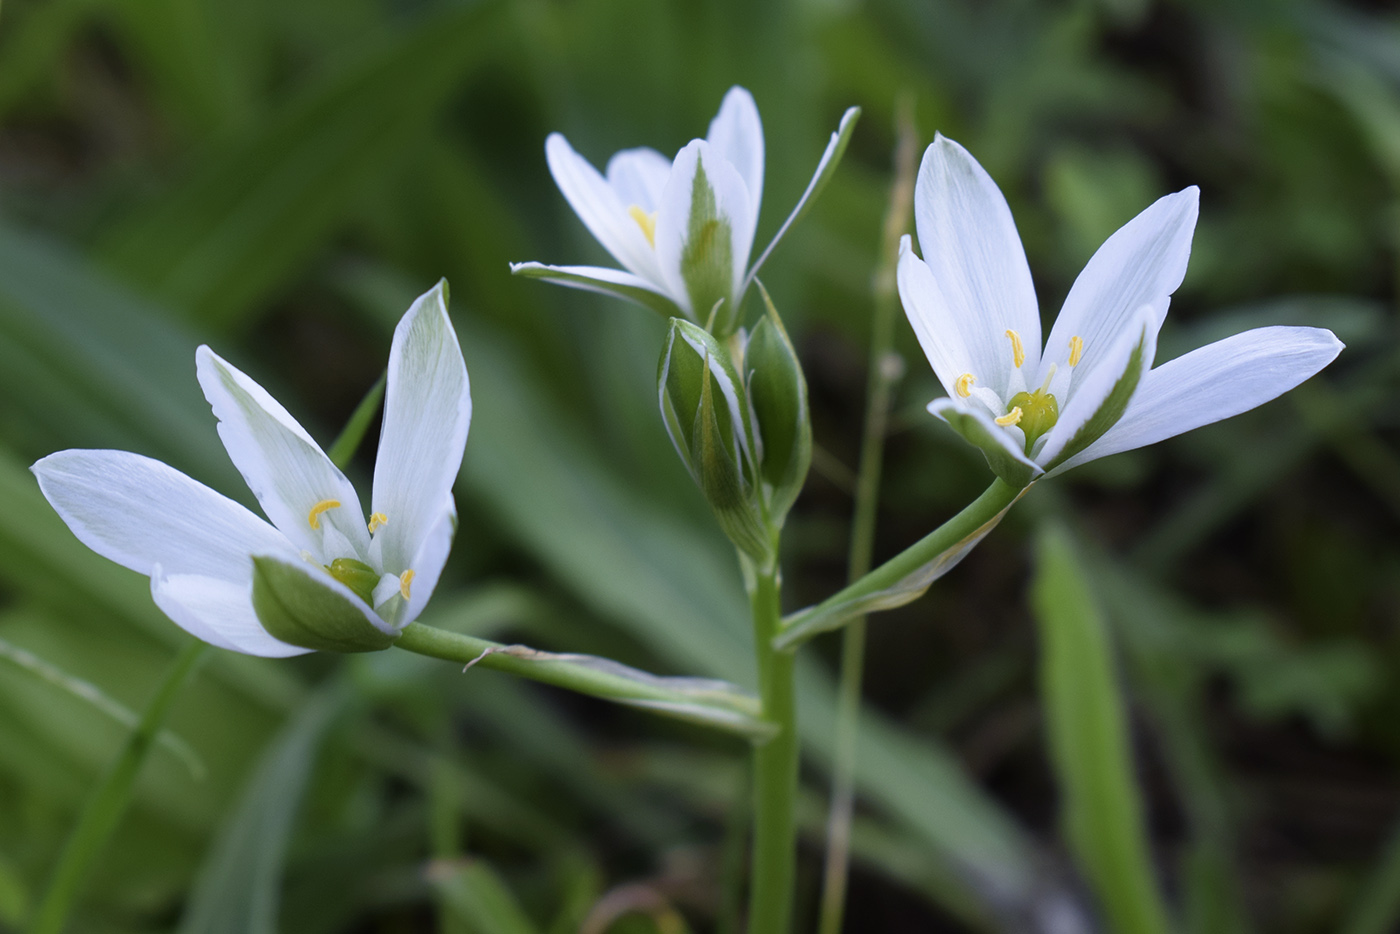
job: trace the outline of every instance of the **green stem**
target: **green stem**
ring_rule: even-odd
[[[194,641],[182,651],[159,686],[121,752],[87,802],[60,855],[48,888],[29,929],[29,934],[60,934],[79,895],[88,871],[115,829],[125,811],[142,766],[179,691],[192,673],[208,645]]]
[[[760,707],[754,698],[722,682],[699,679],[658,677],[599,657],[541,652],[521,645],[507,645],[413,622],[403,629],[394,646],[417,654],[498,671],[682,719],[756,739],[766,739],[774,730],[760,714]]]
[[[761,703],[764,719],[777,726],[777,735],[754,749],[754,841],[748,934],[788,934],[793,901],[796,857],[795,818],[799,758],[794,685],[794,654],[777,651],[772,644],[780,623],[779,589],[780,574],[774,560],[768,568],[757,568],[744,558],[746,580],[751,603]]]
[[[856,582],[871,570],[884,448],[893,388],[903,364],[892,352],[897,303],[896,275],[899,241],[910,221],[918,146],[911,101],[905,96],[898,105],[894,180],[882,231],[881,266],[875,275],[867,390],[867,409],[856,485],[848,563],[848,581]],[[854,779],[865,652],[866,622],[863,614],[852,621],[844,631],[836,724],[831,795],[819,934],[839,934],[844,916],[849,860],[850,834],[854,808]]]
[[[773,645],[781,651],[791,651],[814,635],[841,627],[851,620],[869,613],[901,606],[921,596],[929,585],[987,533],[1024,491],[996,479],[976,500],[928,535],[858,580],[817,605],[795,612],[784,619]]]

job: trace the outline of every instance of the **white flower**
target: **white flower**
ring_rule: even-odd
[[[197,376],[216,417],[225,447],[271,522],[167,465],[133,453],[108,450],[66,450],[41,459],[31,467],[45,496],[80,540],[101,555],[151,578],[152,597],[163,612],[188,632],[216,646],[259,656],[290,656],[310,650],[270,635],[255,608],[255,576],[269,572],[292,597],[308,597],[313,610],[326,607],[383,647],[420,613],[436,586],[455,532],[456,514],[451,491],[463,454],[471,413],[468,375],[446,308],[445,282],[415,301],[396,328],[389,361],[384,412],[368,520],[353,486],[297,421],[257,383],[202,345],[196,352]]]
[[[1267,327],[1243,332],[1196,350],[1153,369],[1157,335],[1187,265],[1198,208],[1198,189],[1191,187],[1158,200],[1107,239],[1077,278],[1042,350],[1039,312],[1026,258],[1005,199],[987,173],[960,145],[939,135],[925,153],[916,186],[915,213],[923,260],[913,254],[907,235],[902,243],[897,282],[906,313],[934,370],[948,394],[927,407],[984,452],[997,476],[1016,486],[1094,459],[1147,445],[1254,408],[1295,387],[1331,362],[1344,347],[1329,330],[1299,327]]]
[[[623,297],[671,317],[683,317],[710,327],[712,315],[719,315],[715,331],[725,336],[736,326],[739,305],[760,266],[833,171],[858,116],[856,107],[846,111],[797,207],[756,263],[748,265],[760,208],[764,177],[764,138],[757,108],[749,91],[736,86],[727,93],[705,139],[691,141],[671,161],[652,148],[634,148],[615,153],[602,175],[557,132],[546,139],[546,156],[552,176],[582,222],[625,269],[587,266],[549,266],[534,262],[511,264],[514,273]]]

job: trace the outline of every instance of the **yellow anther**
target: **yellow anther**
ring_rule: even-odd
[[[388,523],[388,518],[384,513],[375,512],[372,513],[368,522],[368,531],[372,534]]]
[[[629,216],[636,222],[643,232],[651,246],[655,248],[655,232],[657,212],[646,213],[640,206],[633,204],[628,209]]]
[[[342,505],[338,500],[327,499],[318,502],[311,509],[308,516],[308,521],[311,529],[320,529],[320,515],[325,512],[333,508],[337,508]]]
[[[1026,356],[1021,338],[1016,331],[1008,329],[1005,334],[1010,340],[1012,344],[1014,367],[1019,368],[1023,365]]]
[[[410,586],[415,574],[414,570],[408,569],[401,574],[399,579],[401,596],[406,600],[410,598]]]
[[[1071,367],[1077,366],[1082,357],[1084,346],[1084,342],[1082,338],[1078,336],[1074,336],[1070,340],[1069,344],[1070,348],[1068,362]]]
[[[955,390],[958,396],[965,398],[969,397],[971,393],[971,388],[976,379],[972,373],[963,373],[956,381],[955,386]]]
[[[1023,413],[1021,407],[1017,406],[1011,409],[1008,413],[1000,417],[995,418],[995,423],[1002,427],[1008,427],[1016,425],[1021,421]]]

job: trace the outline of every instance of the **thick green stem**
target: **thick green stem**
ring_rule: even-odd
[[[394,645],[420,655],[492,669],[742,735],[750,739],[766,739],[774,730],[760,715],[760,709],[754,698],[724,683],[702,679],[657,677],[606,659],[590,656],[548,653],[517,645],[506,645],[413,622],[404,628]]]
[[[48,888],[29,929],[30,934],[58,934],[64,929],[69,913],[76,902],[89,869],[107,843],[125,811],[143,764],[178,693],[194,670],[208,646],[200,642],[191,642],[180,654],[159,686],[121,752],[87,802],[62,851]]]
[[[902,369],[902,362],[892,352],[897,303],[896,275],[899,240],[908,226],[912,207],[917,148],[911,101],[906,97],[899,102],[894,180],[882,231],[881,264],[875,275],[867,388],[867,408],[855,494],[848,562],[848,581],[855,582],[871,570],[884,447],[893,387]],[[854,808],[854,779],[867,624],[862,614],[846,627],[843,640],[830,806],[819,934],[839,934],[842,925],[848,876],[850,832]]]
[[[778,728],[775,737],[754,748],[754,838],[750,908],[748,934],[789,934],[794,888],[796,851],[795,818],[799,759],[794,684],[794,655],[774,650],[773,640],[780,622],[779,588],[780,575],[775,562],[769,568],[757,568],[745,560],[745,575],[751,602],[761,705],[764,719]]]

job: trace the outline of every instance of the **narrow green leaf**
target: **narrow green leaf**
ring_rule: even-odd
[[[27,650],[0,638],[0,660],[7,662],[90,705],[129,731],[139,730],[140,717],[89,681],[76,677],[45,661]],[[205,767],[199,756],[189,744],[167,729],[161,728],[156,735],[156,742],[184,765],[193,779],[199,780],[204,777]]]
[[[282,872],[294,822],[319,749],[342,703],[341,691],[334,685],[319,691],[304,703],[266,750],[206,858],[178,929],[178,934],[276,934]]]
[[[1394,830],[1377,864],[1359,893],[1345,922],[1338,930],[1343,934],[1384,934],[1395,931],[1400,924],[1400,824]]]
[[[479,2],[427,15],[405,32],[389,31],[348,68],[336,72],[298,96],[253,133],[221,153],[170,194],[106,231],[100,250],[108,266],[177,307],[220,327],[232,326],[305,262],[353,208],[357,195],[368,182],[395,165],[395,158],[415,142],[467,71],[481,62],[497,31],[490,25],[505,5]]]
[[[1101,904],[1110,928],[1119,934],[1166,934],[1171,929],[1154,874],[1129,747],[1127,722],[1105,623],[1095,603],[1067,530],[1054,525],[1042,532],[1037,545],[1037,569],[1031,592],[1041,640],[1041,688],[1052,759],[1061,790],[1063,822],[1072,849]]]
[[[65,845],[47,889],[28,934],[60,934],[79,894],[86,875],[120,821],[130,799],[133,787],[158,732],[179,692],[203,656],[206,645],[197,642],[188,644],[175,661],[144,711],[140,721],[110,769],[90,797]]]
[[[345,426],[327,451],[327,456],[338,468],[346,469],[362,441],[367,430],[383,399],[386,383],[387,371],[379,377],[352,413]]]
[[[437,862],[429,868],[430,880],[451,912],[474,934],[539,934],[539,930],[527,915],[500,875],[484,861],[473,860],[464,862]]]

